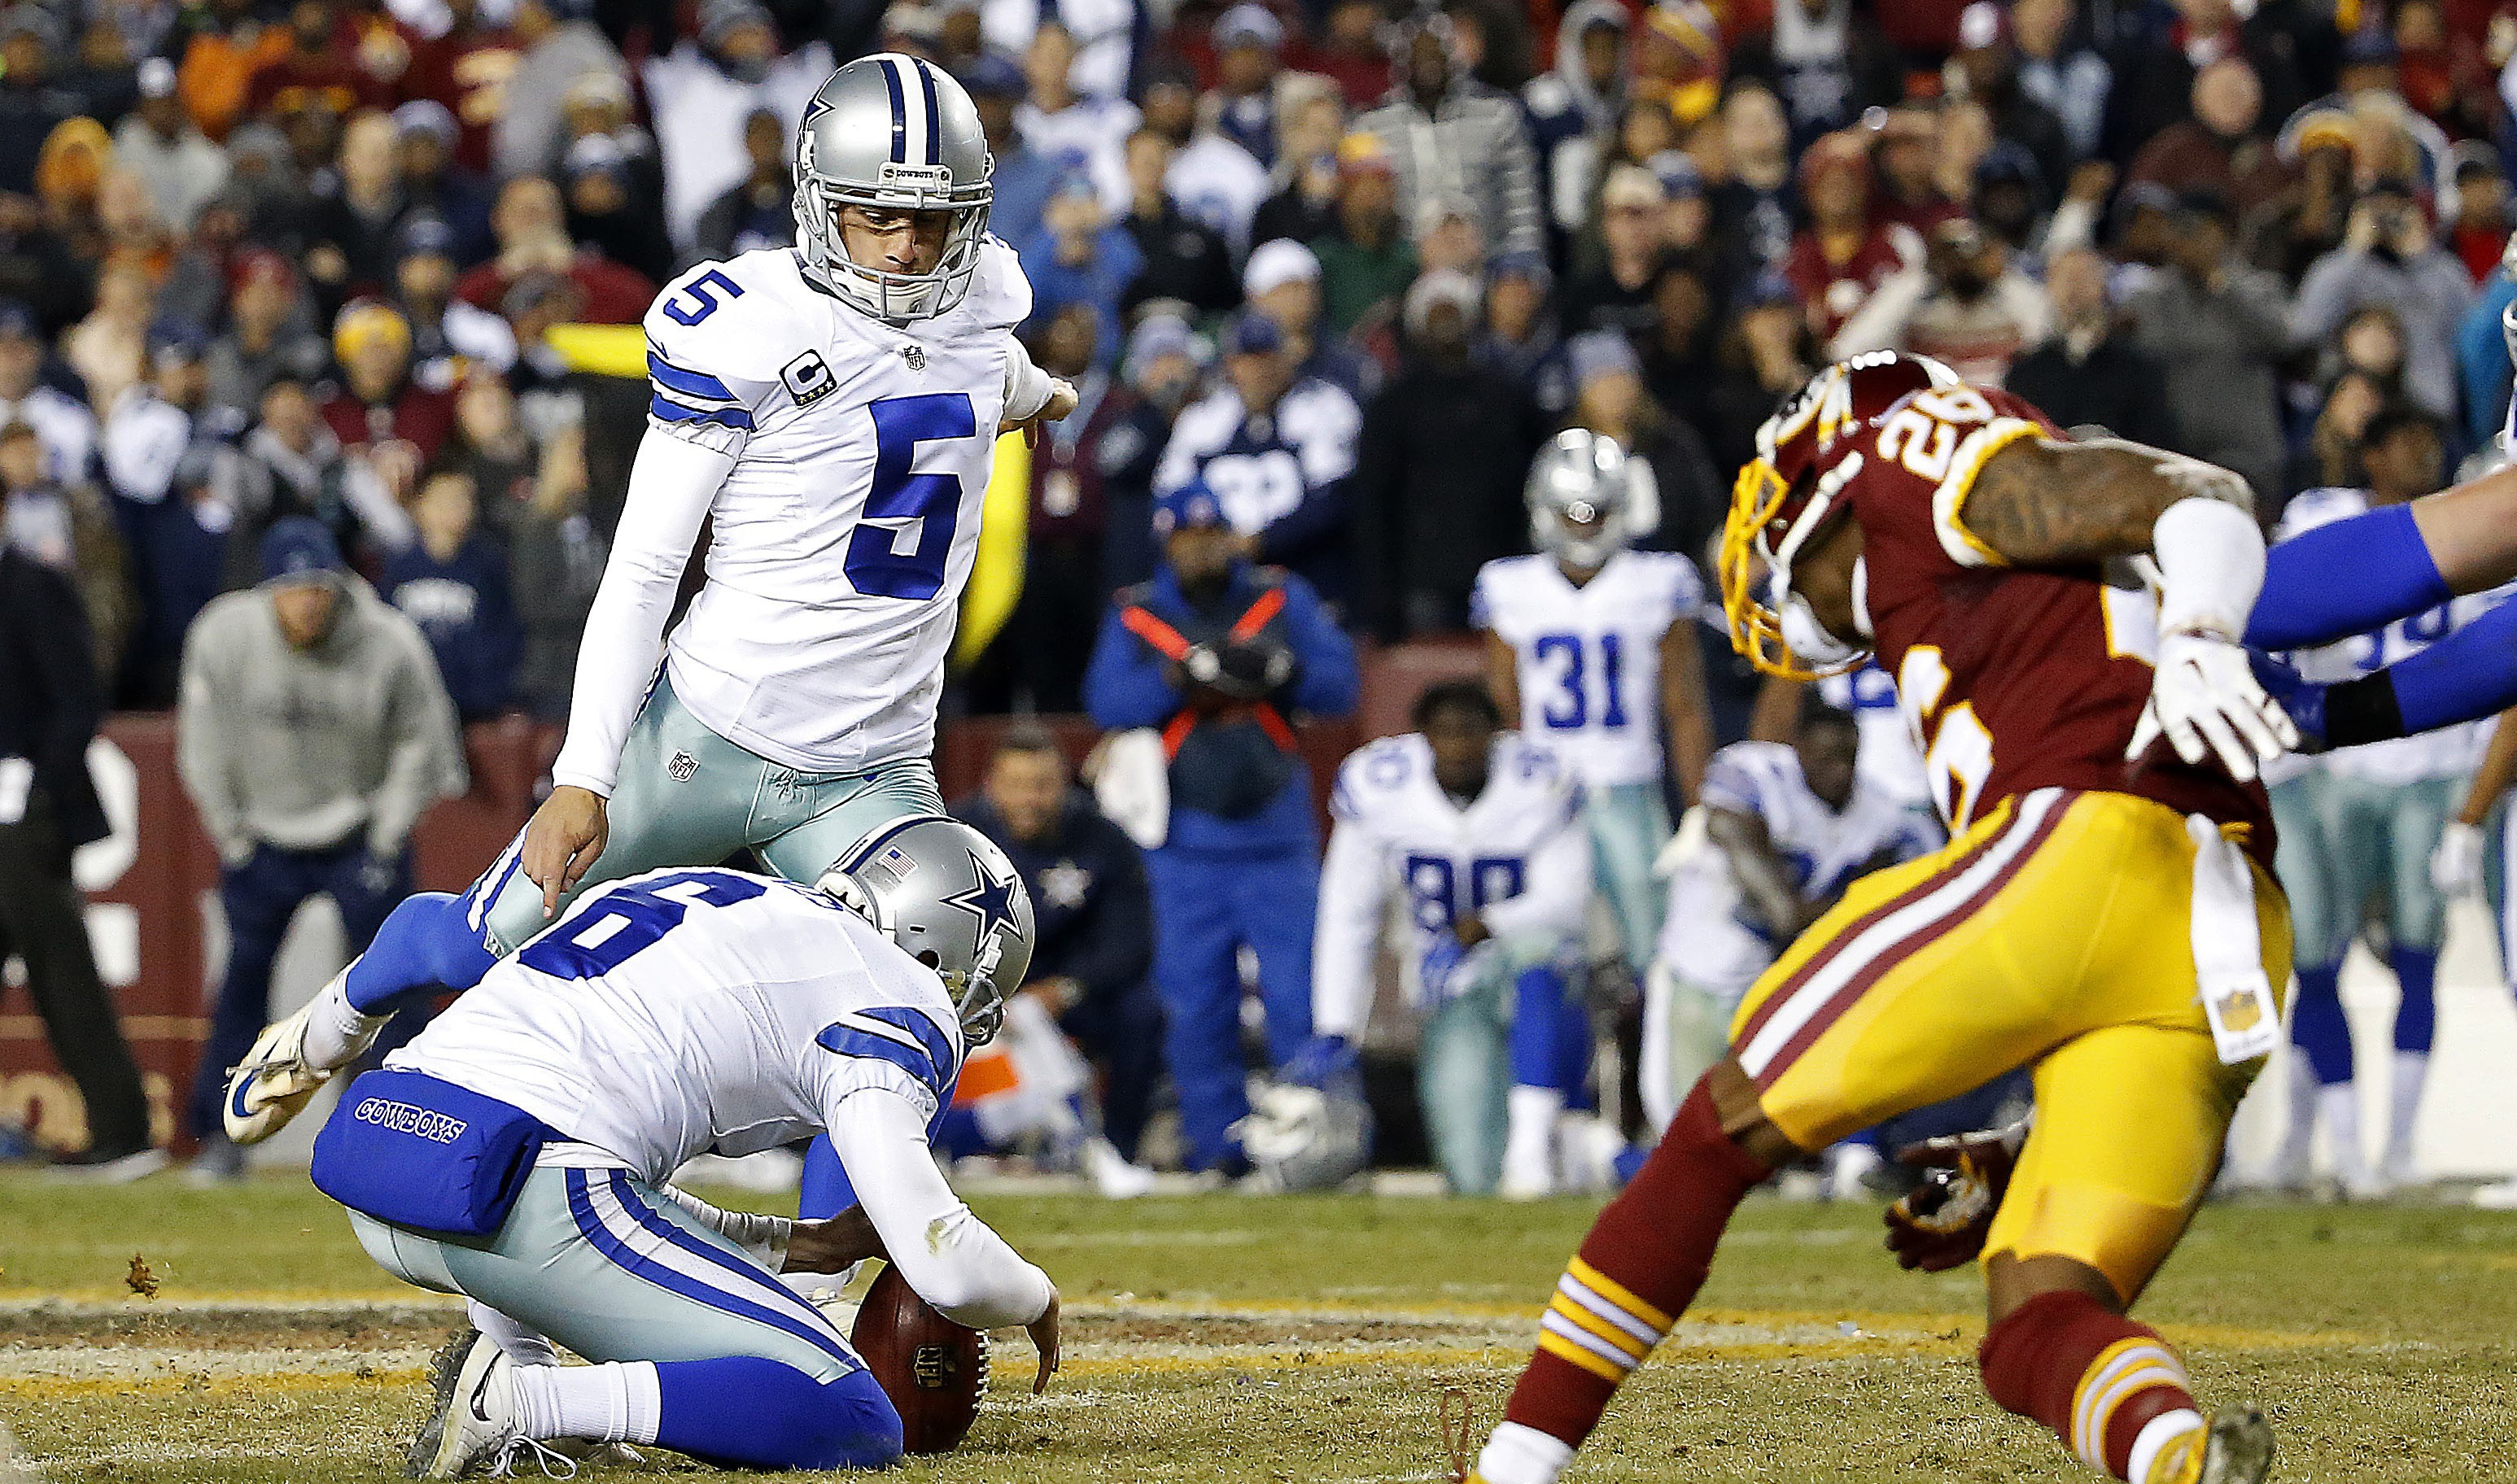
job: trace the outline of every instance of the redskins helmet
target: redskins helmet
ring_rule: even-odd
[[[1864,651],[1804,657],[1786,636],[1785,608],[1795,601],[1788,582],[1792,562],[1844,513],[1836,495],[1842,482],[1859,469],[1857,452],[1832,462],[1830,478],[1822,480],[1818,469],[1841,445],[1860,437],[1895,403],[1913,392],[1959,385],[1957,373],[1936,360],[1891,350],[1858,355],[1820,370],[1760,428],[1756,438],[1757,456],[1738,474],[1717,562],[1734,648],[1763,672],[1804,681],[1851,668],[1864,658]]]

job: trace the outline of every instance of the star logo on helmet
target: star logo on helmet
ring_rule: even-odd
[[[1014,908],[1015,879],[1010,876],[1000,878],[992,873],[987,864],[973,852],[970,858],[977,884],[965,891],[943,899],[946,904],[970,912],[980,918],[979,939],[983,942],[1000,932],[1012,934],[1017,925]]]

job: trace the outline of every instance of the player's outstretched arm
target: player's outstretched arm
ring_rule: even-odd
[[[2300,685],[2283,695],[2282,701],[2303,729],[2325,747],[2340,748],[2417,734],[2490,716],[2517,704],[2517,603],[2504,604],[2416,655],[2389,667],[2332,686]]]

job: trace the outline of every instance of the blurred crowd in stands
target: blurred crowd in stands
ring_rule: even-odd
[[[2500,0],[1781,0],[1383,4],[1038,0],[22,0],[0,12],[0,465],[11,543],[75,573],[118,704],[168,705],[188,623],[213,595],[253,579],[261,536],[290,514],[320,520],[379,592],[422,624],[464,718],[523,707],[558,720],[637,419],[617,415],[547,333],[555,324],[632,323],[677,268],[790,238],[787,138],[805,98],[836,62],[882,47],[931,56],[975,95],[997,158],[993,231],[1020,251],[1036,286],[1035,356],[1084,388],[1085,404],[1036,455],[1022,609],[961,688],[969,708],[1072,710],[1106,596],[1151,572],[1153,497],[1203,473],[1252,554],[1308,575],[1357,634],[1390,640],[1464,630],[1477,568],[1527,543],[1518,483],[1538,443],[1566,425],[1610,433],[1642,457],[1656,483],[1654,546],[1700,557],[1759,420],[1819,363],[1864,347],[1904,346],[2025,392],[2068,425],[2096,424],[2237,467],[2256,485],[2267,520],[2300,488],[2358,484],[2358,435],[2381,412],[2436,418],[2450,461],[2486,444],[2506,398],[2507,80],[2517,8]]]

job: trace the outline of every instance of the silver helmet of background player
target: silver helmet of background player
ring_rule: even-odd
[[[823,83],[806,106],[792,150],[797,245],[808,276],[831,292],[886,323],[897,325],[946,313],[966,297],[978,266],[992,200],[992,159],[976,110],[962,86],[931,62],[886,52],[850,62]],[[858,264],[849,257],[840,234],[840,212],[848,204],[906,212],[948,211],[953,215],[940,262],[930,274],[894,273]]]
[[[1614,439],[1577,427],[1558,434],[1536,456],[1523,487],[1532,541],[1540,549],[1579,568],[1596,569],[1632,542],[1631,517],[1635,477],[1634,462]]]
[[[968,1045],[992,1040],[1002,1023],[1004,998],[1025,984],[1037,938],[1033,908],[1019,873],[999,847],[971,827],[942,815],[922,815],[892,821],[858,842],[815,885],[860,913],[915,957],[937,971],[953,998]]]

